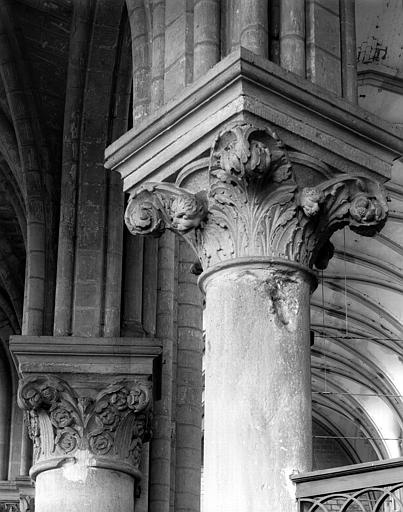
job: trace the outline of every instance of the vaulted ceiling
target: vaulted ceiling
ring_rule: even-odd
[[[26,252],[44,251],[55,242],[58,212],[53,206],[58,203],[65,94],[72,6],[70,1],[0,0],[0,7],[0,329],[1,351],[9,356],[7,346],[9,334],[22,332],[24,293],[27,293],[26,274],[40,276],[43,272],[33,264],[26,268]],[[50,289],[43,292],[42,303],[44,309],[46,293],[51,293]],[[55,250],[52,255],[46,259],[55,261]],[[51,281],[50,264],[46,268]]]
[[[403,163],[395,161],[392,178],[386,185],[389,200],[389,220],[381,233],[372,238],[359,237],[347,229],[336,233],[332,240],[336,248],[335,256],[321,276],[321,282],[312,299],[312,330],[316,333],[312,352],[313,413],[317,421],[328,430],[328,437],[338,437],[354,460],[370,460],[376,457],[383,458],[400,456],[402,452],[403,422],[403,178]],[[401,0],[356,0],[357,45],[359,90],[359,105],[394,124],[403,124],[403,6]]]
[[[90,0],[0,0],[0,339],[6,352],[9,334],[23,332],[25,323],[31,333],[32,327],[23,314],[24,296],[31,294],[38,312],[35,330],[39,333],[52,334],[61,179],[66,141],[72,154],[78,148],[70,140],[80,138],[80,120],[85,124],[86,137],[95,139],[95,132],[101,121],[97,116],[95,105],[104,104],[108,118],[121,113],[113,111],[113,102],[102,87],[102,79],[109,80],[122,71],[115,59],[120,59],[123,53],[114,40],[115,34],[125,33],[124,53],[130,55],[129,25],[124,10],[124,0],[113,2],[97,2]],[[126,64],[122,76],[131,75],[131,66]],[[80,112],[73,111],[77,97]],[[101,163],[105,144],[98,152]],[[103,74],[103,66],[108,67],[109,73]],[[127,126],[128,112],[124,112],[125,120]],[[104,122],[105,132],[111,128]],[[94,94],[95,83],[100,86]],[[122,102],[121,109],[129,109]],[[39,258],[40,253],[46,254],[45,258]],[[39,283],[45,281],[44,287]]]

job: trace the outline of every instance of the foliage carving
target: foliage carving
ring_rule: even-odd
[[[152,183],[144,185],[132,194],[126,213],[126,223],[132,233],[159,236],[166,229],[170,229],[184,237],[194,249],[204,270],[220,262],[235,258],[260,256],[297,262],[309,267],[324,268],[334,252],[329,239],[335,231],[345,226],[364,236],[372,236],[382,229],[386,221],[388,210],[385,193],[381,184],[366,176],[342,174],[311,187],[303,187],[297,179],[283,143],[270,128],[261,129],[248,124],[236,124],[220,133],[213,144],[210,157],[208,190],[193,194],[174,185]]]
[[[54,376],[40,375],[23,378],[20,382],[18,393],[18,403],[25,411],[29,435],[33,441],[35,462],[49,457],[72,455],[77,450],[89,450],[94,456],[104,456],[126,462],[138,467],[142,444],[150,434],[149,428],[150,412],[150,390],[147,383],[135,381],[130,383],[123,381],[113,383],[103,390],[93,399],[78,396],[74,390],[64,381]]]

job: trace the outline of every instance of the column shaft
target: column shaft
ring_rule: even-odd
[[[178,332],[176,402],[176,477],[175,512],[198,512],[200,507],[201,453],[202,356],[202,298],[196,282],[196,277],[190,273],[190,268],[195,258],[194,252],[185,241],[181,239],[179,249],[178,307]]]
[[[155,336],[156,330],[157,289],[158,265],[158,240],[154,238],[147,238],[144,240],[143,273],[143,328],[147,336]]]
[[[4,351],[0,348],[0,480],[6,480],[8,475],[10,439],[11,401],[12,397],[11,388],[11,377]]]
[[[357,103],[358,99],[357,94],[357,70],[356,47],[355,11],[355,0],[340,0],[340,16],[341,38],[342,73],[342,91],[345,98],[353,103]]]
[[[35,508],[41,512],[53,512],[57,510],[67,510],[71,512],[128,512],[134,510],[134,480],[132,476],[120,472],[97,468],[77,467],[77,464],[71,464],[67,461],[62,468],[40,473],[36,479]]]
[[[114,82],[112,78],[116,56],[116,50],[119,40],[119,26],[122,16],[123,2],[116,2],[110,5],[98,1],[91,29],[90,46],[88,50],[88,59],[85,77],[85,86],[82,91],[82,115],[79,127],[80,133],[80,152],[77,200],[75,210],[76,220],[72,325],[70,334],[89,337],[102,335],[105,318],[105,291],[116,297],[120,294],[117,286],[105,283],[105,269],[116,271],[119,267],[118,256],[111,253],[108,247],[108,237],[114,238],[120,231],[109,233],[107,213],[112,204],[108,204],[110,180],[102,162],[104,149],[109,137],[108,123],[105,122],[110,112],[110,101]],[[108,46],[102,46],[105,38],[104,27],[110,23],[114,28],[110,34]],[[99,78],[102,74],[104,87],[98,96],[94,94],[99,84]],[[111,304],[114,300],[110,294],[112,301],[108,299],[109,314],[116,305]],[[112,327],[108,317],[108,330]],[[119,253],[121,247],[113,247]],[[116,323],[110,331],[116,331]],[[107,250],[110,258],[106,260]],[[116,309],[113,313],[116,320]],[[110,70],[109,75],[105,70]]]
[[[24,476],[28,476],[30,468],[32,465],[32,442],[29,437],[27,429],[27,426],[23,420],[22,427],[21,447],[20,468],[20,474]]]
[[[163,344],[161,386],[161,399],[156,401],[154,406],[153,431],[150,454],[150,512],[169,512],[171,479],[170,465],[171,461],[171,444],[172,372],[174,326],[173,321],[174,302],[175,260],[175,236],[171,233],[167,233],[159,240],[158,265],[158,285],[156,335],[160,338]]]
[[[107,225],[106,259],[105,278],[105,287],[103,335],[107,337],[115,337],[120,336],[121,308],[121,293],[122,271],[123,245],[123,224],[121,220],[124,209],[124,197],[121,189],[120,176],[115,172],[111,172],[108,177],[109,186],[107,196],[107,206],[108,212],[106,221]]]
[[[243,512],[247,510],[255,512],[296,512],[295,490],[289,478],[293,472],[310,470],[311,464],[311,422],[309,312],[310,287],[308,274],[289,267],[256,267],[246,264],[242,267],[227,268],[209,276],[204,282],[206,293],[205,448],[205,483],[205,512]]]
[[[240,42],[240,17],[241,8],[240,4],[241,0],[227,0],[228,4],[229,16],[227,19],[227,29],[230,35],[229,39],[230,45],[230,51],[234,51],[239,46]]]
[[[340,96],[342,91],[341,80],[340,28],[340,14],[337,2],[332,4],[332,9],[324,9],[322,5],[314,0],[307,0],[306,5],[306,77],[313,82],[330,91]]]
[[[208,71],[212,66],[218,62],[220,54],[220,2],[217,0],[197,0],[194,5],[194,81]]]
[[[267,58],[269,53],[268,30],[268,4],[267,0],[252,0],[248,2],[241,2],[241,15],[240,38],[240,44],[254,53]]]
[[[56,289],[54,331],[55,335],[71,335],[72,323],[72,308],[74,289],[74,273],[77,224],[77,206],[80,158],[80,140],[83,99],[83,89],[85,82],[89,43],[91,35],[90,26],[92,19],[92,4],[86,0],[81,0],[74,3],[73,19],[71,24],[70,49],[66,89],[70,92],[66,96],[62,175],[61,180],[61,212],[60,216]]]
[[[164,78],[165,56],[165,0],[153,0],[152,46],[151,88],[151,111],[153,112],[164,103]]]
[[[144,238],[138,237],[128,236],[126,240],[125,254],[124,273],[123,308],[123,313],[122,334],[125,336],[140,336],[143,334],[142,329],[143,270]]]
[[[282,0],[280,4],[280,58],[281,66],[288,70],[305,77],[305,0]]]
[[[129,0],[127,3],[132,36],[133,75],[133,125],[136,126],[143,118],[149,114],[151,97],[150,77],[149,40],[147,17],[145,6],[143,0]]]
[[[11,424],[13,427],[10,432],[10,447],[8,469],[8,480],[14,480],[18,475],[27,476],[32,463],[32,444],[28,436],[23,419],[23,413],[16,404],[16,390],[13,391],[12,398],[12,402],[13,404],[11,412]],[[24,438],[26,436],[29,443],[29,447],[28,444]],[[25,447],[26,447],[31,448],[26,450]]]
[[[276,64],[280,64],[280,0],[271,0],[270,5],[270,60],[276,63]]]
[[[173,294],[174,298],[173,303],[172,319],[173,325],[172,348],[172,374],[171,403],[171,442],[170,465],[170,512],[175,512],[175,497],[176,475],[176,420],[177,412],[176,408],[177,396],[177,373],[178,351],[178,271],[179,237],[175,237],[174,254],[174,281]]]
[[[166,102],[172,99],[185,87],[193,81],[193,55],[194,41],[193,32],[194,28],[193,15],[193,0],[166,0],[165,7],[165,59],[164,82],[164,98]]]

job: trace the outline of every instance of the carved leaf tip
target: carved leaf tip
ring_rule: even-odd
[[[211,156],[210,172],[224,182],[228,181],[229,177],[253,179],[258,180],[272,175],[273,181],[283,181],[290,177],[291,167],[282,143],[275,133],[267,128],[260,129],[250,124],[243,124],[228,128],[219,134],[213,145]]]
[[[160,205],[153,192],[147,187],[143,187],[132,194],[129,199],[125,214],[125,222],[127,227],[132,234],[159,236],[165,231],[165,224],[162,212],[161,211],[162,205]]]
[[[320,269],[325,269],[334,252],[329,239],[336,230],[349,226],[351,230],[362,236],[372,237],[382,229],[387,220],[388,210],[386,193],[381,184],[367,177],[343,175],[327,181],[315,187],[306,187],[300,192],[299,203],[307,219],[308,224],[316,240],[317,250],[313,250],[313,261],[315,266]]]

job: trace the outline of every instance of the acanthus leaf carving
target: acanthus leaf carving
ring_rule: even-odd
[[[20,495],[19,501],[10,501],[0,502],[0,512],[35,512],[35,504],[34,497],[25,495]]]
[[[34,443],[34,458],[36,462],[53,456],[72,455],[77,449],[88,450],[95,456],[105,456],[126,462],[138,467],[142,443],[148,438],[151,409],[151,400],[149,384],[137,381],[131,382],[121,381],[110,384],[93,399],[86,397],[79,397],[73,389],[64,381],[54,376],[45,375],[29,376],[19,382],[18,403],[25,411],[29,434]],[[133,443],[138,447],[137,451],[133,449]]]
[[[329,239],[335,231],[347,225],[354,231],[365,236],[372,236],[382,228],[386,220],[388,210],[383,186],[367,176],[355,176],[343,174],[310,187],[304,187],[297,179],[284,146],[276,134],[270,128],[260,129],[244,122],[223,130],[216,138],[211,149],[208,190],[193,194],[172,184],[159,184],[153,183],[142,186],[132,194],[126,213],[126,223],[133,234],[150,233],[160,235],[164,229],[170,229],[184,237],[194,249],[204,270],[220,262],[241,257],[264,257],[294,261],[311,268],[314,264],[323,269],[334,253]]]
[[[20,512],[20,508],[18,504],[19,503],[0,502],[0,512]]]
[[[34,497],[30,496],[26,496],[22,495],[24,496],[20,496],[20,512],[35,512],[35,502]]]
[[[204,269],[217,263],[228,259],[247,256],[292,257],[289,246],[283,244],[284,238],[284,230],[294,230],[292,221],[296,216],[297,208],[295,202],[297,186],[285,148],[276,134],[269,129],[259,129],[248,124],[243,124],[223,131],[217,138],[212,147],[209,174],[209,217],[198,238],[202,264]],[[229,167],[228,162],[238,163]]]
[[[271,178],[275,182],[285,181],[291,175],[291,165],[286,154],[282,143],[275,133],[268,129],[259,129],[249,124],[239,124],[225,130],[219,134],[214,143],[211,151],[210,174],[225,182],[230,182],[232,178],[245,179],[249,181]]]

